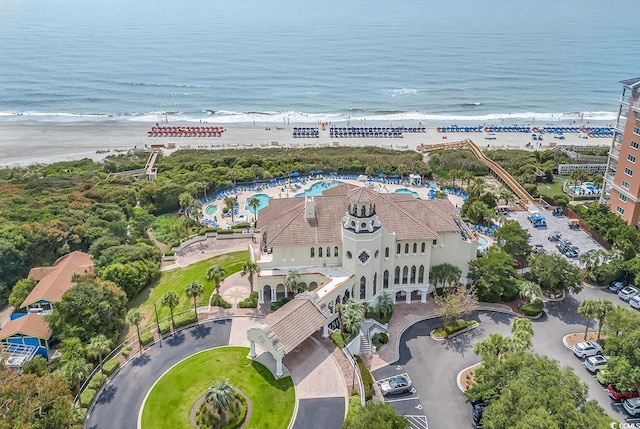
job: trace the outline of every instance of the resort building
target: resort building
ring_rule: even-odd
[[[618,115],[611,146],[606,172],[604,178],[604,187],[600,201],[609,205],[612,212],[617,214],[632,226],[640,227],[640,77],[620,81],[623,87],[620,101]]]
[[[94,272],[94,265],[89,254],[79,251],[75,251],[61,257],[50,267],[35,267],[30,270],[28,277],[34,279],[38,282],[34,288],[20,306],[21,313],[39,313],[46,314],[51,311],[55,303],[60,301],[65,292],[75,285],[74,276],[90,274]]]
[[[247,331],[253,353],[256,341],[274,356],[280,369],[282,356],[315,332],[322,328],[324,336],[338,322],[337,306],[351,298],[374,306],[382,294],[389,294],[395,302],[427,302],[429,292],[436,290],[429,277],[431,267],[446,263],[457,266],[461,272],[460,282],[466,283],[469,264],[477,256],[477,241],[461,220],[455,206],[447,199],[416,199],[411,194],[379,193],[366,187],[345,184],[325,190],[321,196],[271,200],[268,206],[260,211],[257,223],[260,238],[259,249],[254,255],[261,270],[256,280],[259,303],[270,303],[289,296],[294,292],[285,287],[285,277],[294,269],[299,275],[298,282],[306,284],[309,292],[301,295],[268,317],[263,324]]]
[[[13,349],[17,349],[29,352],[25,358],[20,360],[20,366],[25,362],[37,355],[44,356],[47,360],[52,338],[52,333],[46,321],[40,315],[34,314],[28,314],[17,319],[11,320],[4,325],[0,331],[0,343],[3,349],[8,349],[12,355],[15,355]]]

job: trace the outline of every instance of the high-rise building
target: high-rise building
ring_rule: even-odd
[[[604,188],[600,201],[609,205],[611,210],[631,225],[640,227],[640,76],[632,79],[621,81],[622,87],[622,94],[620,99],[618,115],[611,146],[607,168],[604,178]]]

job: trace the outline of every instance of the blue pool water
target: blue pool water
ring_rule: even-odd
[[[413,195],[414,198],[418,198],[419,196],[420,195],[416,192],[406,188],[402,188],[395,190],[394,193],[401,194],[409,194]]]
[[[318,196],[322,195],[322,192],[326,190],[340,185],[344,183],[344,182],[334,180],[330,181],[323,181],[315,183],[308,189],[301,193],[296,194],[295,197]]]
[[[478,250],[482,252],[483,252],[487,250],[489,246],[489,241],[484,237],[480,236],[479,235],[477,239],[478,243]]]
[[[214,204],[215,205],[210,205],[205,208],[205,214],[211,216],[215,215],[216,214],[218,210],[218,206]]]
[[[269,200],[272,198],[265,194],[256,194],[251,197],[247,198],[245,202],[245,210],[246,210],[250,213],[254,213],[253,209],[249,207],[248,203],[251,198],[255,198],[259,200],[260,203],[256,211],[257,212],[269,205]]]

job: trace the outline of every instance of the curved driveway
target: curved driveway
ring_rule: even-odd
[[[372,373],[377,380],[404,372],[408,373],[414,383],[415,393],[394,397],[388,401],[402,414],[413,416],[425,415],[430,428],[459,427],[473,427],[470,405],[466,402],[456,383],[456,376],[462,369],[481,361],[472,351],[474,345],[492,333],[510,335],[510,325],[513,315],[478,310],[470,317],[481,322],[478,328],[448,341],[435,341],[428,334],[441,324],[438,319],[424,320],[413,325],[404,332],[400,340],[399,360]],[[612,417],[623,422],[626,416],[620,405],[610,400],[607,392],[585,368],[581,360],[574,357],[573,353],[562,344],[562,338],[567,334],[584,331],[584,319],[576,313],[581,300],[588,299],[608,298],[618,305],[617,297],[604,291],[585,288],[579,295],[568,295],[564,301],[546,303],[546,315],[533,322],[535,332],[533,340],[533,351],[559,361],[562,366],[571,366],[579,378],[589,386],[589,397],[599,402]],[[427,427],[411,418],[414,428]]]

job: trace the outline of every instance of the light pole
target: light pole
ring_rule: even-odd
[[[159,347],[162,347],[162,341],[161,343],[162,334],[161,330],[160,330],[158,314],[157,310],[157,306],[155,302],[154,303],[154,308],[156,320],[157,328],[159,335]]]

